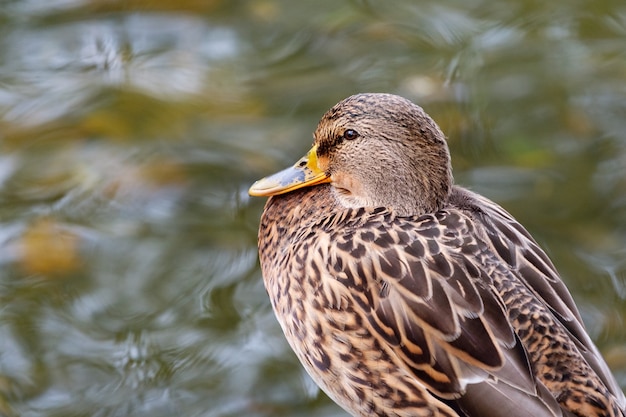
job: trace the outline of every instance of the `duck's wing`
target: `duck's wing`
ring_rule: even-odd
[[[503,280],[512,278],[501,275],[509,272],[493,259],[488,245],[477,239],[472,219],[458,210],[443,211],[417,219],[395,217],[387,211],[376,210],[369,213],[357,212],[343,219],[334,219],[325,227],[330,236],[327,256],[317,258],[321,262],[312,269],[324,269],[338,283],[346,289],[340,293],[363,314],[363,321],[380,340],[381,345],[393,353],[403,369],[414,375],[433,393],[469,416],[560,416],[564,414],[555,400],[535,377],[526,352],[510,324],[504,301],[493,289],[494,275]]]
[[[477,201],[480,209],[476,216],[484,227],[487,243],[493,252],[497,254],[519,278],[522,283],[540,300],[550,309],[554,316],[570,335],[569,339],[612,395],[618,408],[623,412],[626,407],[626,400],[623,393],[597,348],[586,332],[582,320],[575,304],[552,262],[525,229],[507,212],[499,206],[481,196],[474,194],[470,197]]]

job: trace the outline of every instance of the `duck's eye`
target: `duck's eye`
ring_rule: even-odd
[[[343,134],[343,138],[347,140],[353,140],[359,137],[359,136],[358,132],[352,129],[346,129]]]

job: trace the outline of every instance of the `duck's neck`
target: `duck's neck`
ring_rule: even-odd
[[[432,213],[444,207],[447,203],[452,190],[453,182],[452,174],[447,163],[440,166],[435,166],[428,170],[420,169],[416,166],[409,166],[390,172],[379,168],[379,172],[368,172],[367,182],[363,182],[361,186],[352,188],[350,193],[341,187],[331,187],[332,192],[339,205],[348,208],[371,207],[385,207],[394,211],[400,216],[412,216]]]
[[[292,225],[297,225],[301,228],[304,224],[317,221],[327,216],[341,206],[339,202],[332,193],[330,184],[322,184],[297,190],[284,194],[271,197],[266,204],[263,216],[261,220],[261,230],[265,227],[269,227],[274,224],[278,224],[287,229]]]

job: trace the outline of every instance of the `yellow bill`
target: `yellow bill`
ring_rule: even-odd
[[[249,190],[250,196],[269,196],[283,194],[304,187],[330,182],[330,177],[319,168],[317,157],[317,146],[313,146],[309,152],[291,167],[264,178],[254,183]]]

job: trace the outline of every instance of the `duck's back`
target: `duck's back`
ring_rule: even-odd
[[[528,353],[533,371],[537,377],[567,409],[574,410],[580,415],[587,416],[603,415],[612,416],[624,415],[625,401],[623,393],[602,357],[586,332],[575,303],[551,261],[526,230],[507,212],[496,204],[481,196],[456,186],[451,204],[470,214],[479,228],[480,237],[486,242],[496,263],[500,264],[501,274],[494,274],[494,287],[506,305],[509,320]]]

